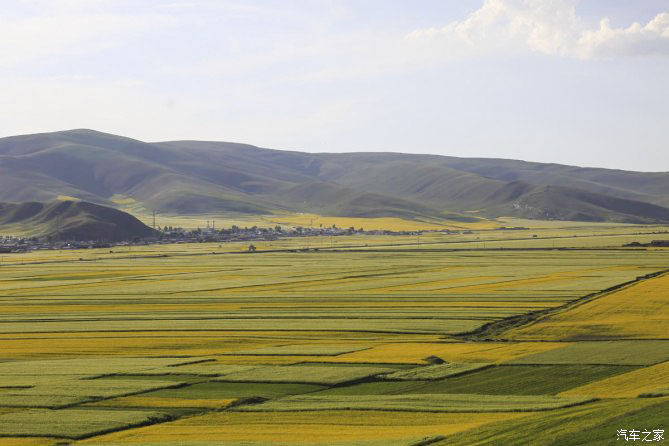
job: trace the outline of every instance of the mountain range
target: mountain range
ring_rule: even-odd
[[[131,199],[149,211],[178,214],[229,213],[268,214],[282,211],[319,213],[323,215],[367,217],[390,216],[414,219],[449,219],[465,221],[481,217],[514,216],[525,218],[640,223],[669,222],[669,172],[651,173],[539,163],[504,159],[473,158],[395,153],[310,153],[267,149],[239,143],[197,141],[145,142],[91,130],[80,129],[0,138],[0,201],[11,202],[41,201],[49,202],[64,196],[108,206],[119,206],[118,196]]]

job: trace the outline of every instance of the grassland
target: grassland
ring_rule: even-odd
[[[139,445],[270,444],[406,445],[445,437],[444,444],[548,444],[556,437],[575,443],[580,429],[593,428],[592,441],[600,441],[615,420],[649,410],[664,411],[669,343],[662,326],[669,310],[664,303],[665,277],[649,278],[611,292],[600,292],[669,267],[669,249],[620,249],[620,243],[658,228],[605,225],[572,226],[552,224],[526,231],[475,230],[472,234],[449,235],[438,233],[416,237],[365,236],[319,239],[287,239],[259,244],[259,252],[243,255],[244,243],[152,246],[101,250],[37,252],[4,256],[0,270],[0,444],[132,444]],[[629,306],[633,325],[612,336]],[[612,322],[612,328],[584,335],[580,327],[604,327],[596,321]],[[486,324],[503,324],[486,337],[474,335]],[[575,249],[552,250],[555,241],[571,245]],[[512,440],[510,429],[528,429]],[[319,251],[296,251],[308,244]],[[107,413],[119,415],[100,420],[96,416]],[[70,422],[79,413],[82,424]],[[560,316],[569,324],[554,324]]]

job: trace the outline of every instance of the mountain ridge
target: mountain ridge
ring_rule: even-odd
[[[389,152],[317,153],[267,149],[240,143],[189,140],[179,141],[147,142],[86,129],[64,131],[0,138],[0,201],[49,201],[61,194],[108,206],[117,206],[112,199],[116,195],[130,196],[149,210],[178,214],[223,213],[269,214],[275,212],[310,212],[336,216],[392,216],[412,219],[471,218],[472,210],[485,217],[509,216],[592,221],[616,221],[630,223],[656,223],[669,221],[669,172],[640,172],[492,158],[462,158],[429,154],[419,155]]]

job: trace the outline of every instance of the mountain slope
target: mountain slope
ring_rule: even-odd
[[[131,215],[115,209],[81,201],[57,201],[48,203],[35,202],[13,203],[0,203],[0,227],[4,233],[13,230],[27,230],[32,236],[45,237],[56,240],[93,240],[116,241],[153,236],[155,232]]]
[[[515,215],[533,219],[567,220],[586,221],[613,221],[625,223],[655,223],[669,221],[669,208],[635,200],[624,199],[562,186],[541,185],[537,186],[517,181],[508,184],[486,199],[488,200],[487,213],[503,215]]]
[[[653,222],[668,221],[666,212],[669,205],[669,173],[647,173],[588,168],[497,159],[481,159],[395,153],[362,153],[316,154],[265,149],[243,144],[205,141],[180,141],[148,143],[87,129],[0,138],[0,201],[49,201],[63,195],[115,207],[114,196],[131,197],[147,210],[179,214],[234,212],[264,214],[280,211],[312,212],[340,216],[393,216],[418,219],[442,218],[447,214],[457,219],[466,219],[462,212],[488,216],[512,215],[536,218],[580,219],[598,221]]]

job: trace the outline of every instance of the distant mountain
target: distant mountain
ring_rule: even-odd
[[[180,214],[219,213],[227,212],[261,214],[283,211],[309,212],[337,216],[394,216],[417,219],[448,218],[466,220],[480,216],[491,217],[502,216],[648,223],[669,221],[669,172],[648,173],[558,165],[499,159],[458,158],[445,156],[392,153],[316,154],[265,149],[237,143],[194,141],[149,143],[89,130],[72,130],[59,132],[0,138],[0,201],[49,201],[63,195],[110,206],[118,206],[115,197],[130,197],[147,210]]]
[[[0,229],[26,229],[34,236],[44,237],[56,240],[76,240],[117,241],[148,237],[154,234],[153,230],[131,215],[119,210],[91,203],[79,201],[56,201],[48,203],[34,202],[12,203],[0,203]]]

